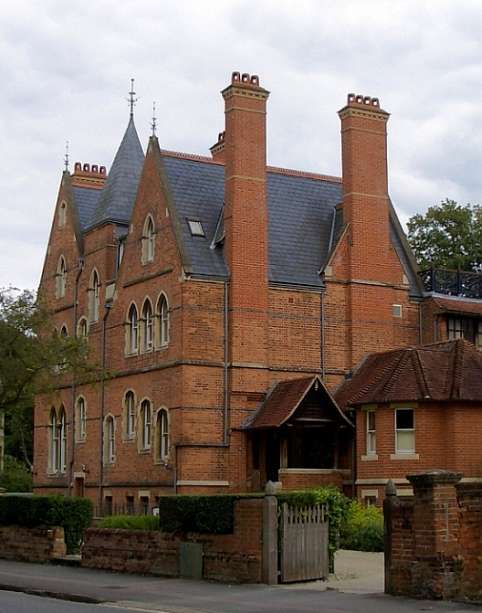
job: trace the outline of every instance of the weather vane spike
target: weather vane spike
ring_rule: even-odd
[[[65,149],[65,154],[64,161],[65,171],[69,171],[69,142],[70,141],[66,140]]]
[[[131,78],[131,89],[129,93],[129,99],[128,99],[130,107],[130,117],[133,118],[134,111],[134,107],[138,99],[138,98],[135,97],[136,93],[134,90],[134,78]]]
[[[153,113],[151,126],[152,132],[152,136],[156,136],[157,121],[156,114],[156,103],[157,102],[153,101]]]

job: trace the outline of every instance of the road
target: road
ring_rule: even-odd
[[[99,613],[135,611],[154,611],[168,613],[403,613],[419,611],[429,611],[433,613],[475,613],[476,607],[458,604],[421,601],[390,597],[380,593],[343,593],[333,589],[326,590],[314,589],[308,584],[295,586],[229,585],[197,581],[128,575],[93,570],[14,562],[0,560],[0,613]],[[52,592],[65,598],[90,599],[91,604],[44,597]],[[23,591],[35,592],[44,596],[21,593]]]

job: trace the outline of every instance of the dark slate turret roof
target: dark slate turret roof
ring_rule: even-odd
[[[131,216],[144,161],[144,153],[132,117],[131,117],[124,135],[109,172],[105,185],[102,190],[98,202],[97,207],[89,225],[91,227],[106,221],[111,221],[128,224]]]

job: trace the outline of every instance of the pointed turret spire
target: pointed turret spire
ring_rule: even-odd
[[[93,217],[91,227],[107,221],[128,224],[135,201],[139,181],[144,161],[144,153],[133,121],[133,101],[131,107],[131,112],[127,128],[111,167],[104,187],[101,193],[95,213]]]
[[[156,103],[157,102],[153,101],[153,111],[151,127],[152,132],[152,136],[155,137],[156,135],[157,122],[156,113]]]

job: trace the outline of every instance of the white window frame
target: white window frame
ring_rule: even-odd
[[[60,411],[59,422],[59,437],[60,445],[59,449],[58,470],[62,473],[66,472],[67,443],[67,431],[66,416],[65,409],[62,407]]]
[[[152,305],[149,299],[146,299],[143,306],[142,313],[142,343],[143,351],[147,352],[152,350],[154,345],[154,316],[153,312]]]
[[[155,227],[152,215],[149,214],[146,219],[144,224],[142,240],[142,262],[145,264],[153,261],[155,252]]]
[[[52,474],[57,473],[58,471],[59,443],[59,433],[57,416],[56,412],[53,407],[50,412],[49,421],[49,461],[48,472]]]
[[[135,435],[135,426],[136,404],[135,395],[132,390],[128,390],[125,394],[124,398],[125,422],[125,435],[128,440],[131,440]]]
[[[169,456],[169,447],[170,443],[169,438],[169,431],[170,429],[168,409],[160,408],[157,414],[157,443],[158,447],[157,460],[160,462],[166,462]]]
[[[395,446],[395,455],[412,455],[416,453],[416,446],[415,435],[416,437],[415,410],[411,407],[400,407],[396,408],[395,407],[394,416]],[[399,411],[411,411],[413,418],[412,417],[413,428],[410,429],[404,428],[397,429],[397,415]],[[398,436],[399,432],[404,433],[410,432],[413,436],[413,444],[411,449],[400,449],[398,442]]]
[[[366,411],[365,424],[366,448],[366,456],[376,455],[376,409],[370,409]],[[374,421],[374,429],[370,430],[370,415],[373,415]]]
[[[152,409],[152,402],[148,399],[143,399],[140,410],[141,412],[141,422],[142,426],[141,437],[141,450],[146,451],[150,450],[151,446],[151,431]]]
[[[60,204],[59,208],[58,225],[61,229],[62,228],[64,227],[66,222],[66,217],[67,203],[63,200]]]
[[[158,299],[156,313],[158,320],[158,332],[157,334],[159,347],[165,347],[169,345],[170,327],[170,322],[169,305],[167,297],[163,292]]]
[[[89,290],[89,322],[94,323],[98,321],[99,317],[100,295],[100,277],[96,269],[94,269],[91,274],[91,280]]]
[[[86,437],[86,402],[84,396],[79,396],[77,399],[77,416],[78,430],[77,441],[81,442],[85,441]]]
[[[58,261],[56,274],[55,278],[56,292],[56,298],[62,298],[65,296],[66,288],[66,284],[67,270],[65,256],[61,255]]]
[[[138,353],[139,349],[139,320],[137,306],[133,302],[129,308],[128,312],[127,325],[127,354],[134,355]]]

